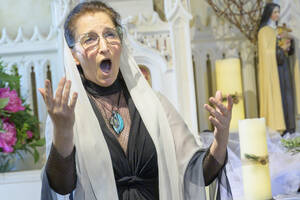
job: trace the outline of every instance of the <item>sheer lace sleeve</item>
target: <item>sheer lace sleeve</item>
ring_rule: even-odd
[[[64,158],[57,151],[53,144],[48,158],[46,166],[46,175],[47,173],[49,183],[52,189],[56,192],[60,194],[65,195],[70,193],[75,189],[77,176],[76,177],[75,155],[75,147],[70,155]]]

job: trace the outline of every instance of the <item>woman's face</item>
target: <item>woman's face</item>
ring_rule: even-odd
[[[75,25],[75,33],[74,35],[75,41],[78,41],[72,51],[72,53],[77,65],[81,64],[85,77],[89,80],[103,87],[107,87],[113,84],[117,77],[119,70],[120,59],[121,51],[121,42],[118,36],[115,36],[116,33],[114,24],[110,18],[106,13],[102,12],[97,12],[93,13],[87,13],[81,16],[76,20]],[[91,41],[97,41],[95,42],[89,42]]]
[[[271,20],[275,22],[277,22],[279,19],[280,15],[280,11],[279,7],[275,7],[273,10],[271,17]]]

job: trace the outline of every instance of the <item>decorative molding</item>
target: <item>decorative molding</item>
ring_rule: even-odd
[[[23,43],[31,43],[38,42],[49,41],[53,39],[57,36],[57,29],[56,29],[51,26],[49,32],[47,36],[45,37],[41,34],[39,28],[36,26],[35,25],[33,33],[31,37],[26,37],[23,32],[23,28],[21,27],[18,28],[17,35],[14,39],[9,36],[5,28],[2,29],[2,32],[0,40],[0,46],[3,45],[10,44],[8,45],[13,45]]]
[[[176,20],[177,16],[178,17],[188,20],[188,21],[192,19],[193,18],[189,11],[187,10],[186,6],[182,4],[182,1],[178,0],[176,0],[176,3],[175,3],[173,8],[168,12],[166,14],[167,21],[171,22],[172,21]]]
[[[135,16],[131,16],[123,20],[124,28],[125,26],[131,36],[142,45],[151,49],[159,53],[168,63],[169,68],[173,67],[172,66],[172,50],[170,38],[170,32],[168,23],[162,21],[156,12],[152,12],[154,13],[150,16],[146,16],[140,13]]]
[[[149,26],[154,26],[157,30],[160,26],[163,30],[166,27],[167,23],[161,20],[159,16],[156,12],[153,12],[152,15],[148,16],[146,16],[142,13],[137,14],[139,15],[134,16],[130,16],[121,21],[125,25],[129,24],[134,25],[140,29],[145,28],[149,28]]]
[[[149,60],[149,62],[155,63],[160,68],[163,73],[168,72],[166,71],[171,70],[173,69],[168,69],[168,64],[164,58],[160,53],[159,51],[152,49],[142,44],[129,35],[128,37],[130,48],[134,56],[143,57],[143,55],[145,55],[145,59],[148,60]]]
[[[9,36],[5,28],[2,29],[2,32],[0,40],[0,58],[5,57],[19,55],[19,57],[30,54],[40,54],[52,52],[56,52],[58,48],[57,44],[58,44],[57,38],[58,38],[60,31],[59,29],[52,26],[49,28],[49,32],[47,36],[43,36],[40,32],[39,28],[35,25],[32,35],[28,37],[23,32],[23,31],[22,27],[19,27],[17,34],[17,35],[14,39]]]
[[[128,44],[126,44],[131,52],[137,64],[141,64],[147,66],[150,71],[152,79],[152,88],[157,91],[164,93],[165,88],[163,83],[164,77],[167,72],[173,71],[174,70],[168,68],[168,64],[164,57],[160,52],[141,43],[137,40],[132,35],[128,34],[127,38],[128,40]]]
[[[190,1],[188,0],[164,0],[164,4],[165,14],[166,15],[174,10],[174,8],[176,8],[178,4],[182,5],[185,9],[190,10]]]

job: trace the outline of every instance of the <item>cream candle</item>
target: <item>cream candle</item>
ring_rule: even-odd
[[[259,119],[250,119],[240,120],[239,123],[240,150],[242,163],[242,168],[244,192],[244,196],[246,200],[266,200],[272,198],[270,178],[268,156],[266,137],[266,127],[264,117]]]
[[[240,60],[236,58],[232,58],[228,59],[218,60],[216,62],[216,89],[222,92],[223,97],[225,102],[227,95],[231,95],[232,96],[234,100],[234,104],[232,112],[232,117],[230,127],[230,131],[235,132],[239,131],[238,130],[238,120],[243,119],[244,119],[245,114],[244,107],[244,102],[242,84],[242,76],[241,69]]]

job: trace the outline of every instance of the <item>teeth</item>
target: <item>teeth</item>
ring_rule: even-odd
[[[111,60],[103,60],[100,64],[100,69],[104,72],[108,73],[111,69],[111,63],[112,65]]]

